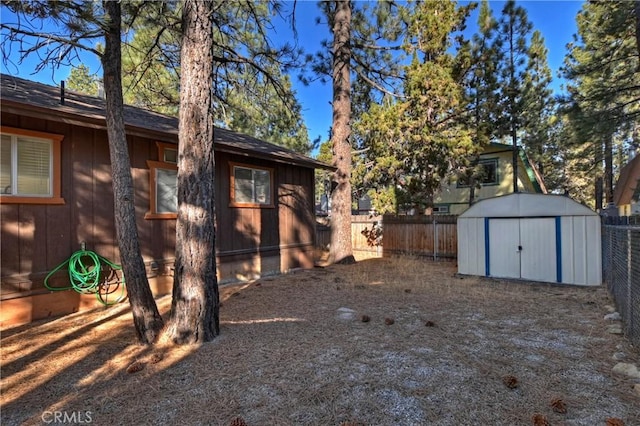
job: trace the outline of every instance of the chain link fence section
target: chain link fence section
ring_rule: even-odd
[[[602,236],[603,264],[603,277],[606,285],[613,297],[618,311],[622,317],[625,334],[634,345],[640,347],[640,217],[604,217],[603,222]]]

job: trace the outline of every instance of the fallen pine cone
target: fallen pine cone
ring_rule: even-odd
[[[436,324],[432,321],[426,321],[425,324],[425,326],[430,327],[434,327],[435,325]]]
[[[408,288],[403,291],[406,293],[411,293],[411,289]]]
[[[554,412],[562,414],[565,414],[567,411],[566,407],[566,403],[561,399],[560,398],[556,398],[551,401],[551,406]]]
[[[512,375],[505,375],[502,380],[505,385],[510,389],[514,389],[518,387],[518,381],[516,377]]]
[[[154,364],[158,363],[163,359],[163,355],[160,353],[155,353],[150,356],[149,361],[150,364]]]
[[[367,315],[362,315],[361,317],[361,321],[366,323],[370,321],[370,317]]]
[[[140,362],[134,362],[126,369],[127,373],[131,373],[130,374],[138,372],[144,369],[144,364],[143,364]]]
[[[532,416],[533,425],[536,426],[550,426],[550,424],[544,415],[537,413]]]
[[[391,325],[395,323],[393,322],[395,322],[393,318],[385,318],[385,324],[387,325]]]
[[[247,424],[243,418],[241,417],[236,417],[231,421],[230,426],[247,426]]]
[[[622,419],[616,418],[608,418],[606,421],[606,426],[624,426],[624,422]]]

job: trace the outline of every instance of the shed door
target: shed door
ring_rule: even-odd
[[[528,219],[520,219],[520,239],[522,248],[521,255],[521,278],[531,280],[549,282],[555,282],[557,277],[556,234],[556,226],[555,219],[551,218],[536,218]]]
[[[490,219],[489,224],[489,275],[496,277],[507,278],[520,278],[520,255],[518,249],[520,242],[520,238],[519,219]]]
[[[496,277],[511,278],[519,278],[536,281],[555,282],[557,277],[556,234],[556,224],[554,218],[515,218],[511,219],[489,219],[489,275]]]

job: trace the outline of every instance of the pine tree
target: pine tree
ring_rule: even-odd
[[[470,42],[462,45],[458,53],[459,66],[462,71],[465,88],[465,101],[469,107],[468,125],[472,132],[473,140],[479,152],[491,141],[495,134],[497,126],[497,119],[500,115],[498,108],[499,100],[497,69],[500,58],[493,42],[497,28],[497,23],[490,8],[488,0],[483,0],[481,4],[477,23],[478,32],[472,36]],[[475,189],[483,171],[478,165],[479,155],[475,155],[468,159],[468,163],[462,163],[457,176],[469,182],[469,205],[473,204],[475,200]]]
[[[392,52],[401,52],[401,47],[398,41],[404,28],[405,9],[394,2],[387,1],[371,4],[337,0],[320,3],[333,37],[332,43],[324,42],[325,50],[317,54],[313,63],[313,70],[317,75],[326,76],[331,75],[333,83],[333,120],[331,132],[333,163],[337,168],[332,180],[335,188],[332,193],[331,208],[331,227],[332,231],[330,261],[335,262],[352,263],[354,259],[351,240],[351,228],[352,192],[351,179],[353,166],[351,150],[357,143],[351,129],[351,123],[361,112],[366,111],[369,100],[378,99],[383,94],[394,94],[399,80],[399,58]],[[359,89],[353,98],[354,87]]]
[[[575,144],[570,149],[582,153],[583,169],[591,175],[590,181],[593,185],[599,175],[604,181],[605,203],[613,202],[614,152],[624,142],[633,142],[633,133],[640,119],[640,56],[638,46],[639,22],[637,2],[589,2],[585,3],[577,16],[578,34],[570,45],[563,70],[564,75],[570,82],[568,87],[569,95],[565,105],[575,131]]]
[[[276,19],[286,19],[294,26],[295,19],[294,15],[285,16],[286,9],[280,1],[263,0],[248,2],[234,0],[214,2],[214,23],[213,27],[214,47],[214,79],[213,92],[215,119],[217,124],[230,127],[236,131],[245,132],[307,154],[312,148],[307,130],[302,119],[301,108],[286,73],[300,66],[301,52],[290,44],[275,45],[267,32],[274,27],[270,22]]]
[[[135,20],[123,43],[123,82],[125,103],[169,115],[177,116],[179,99],[180,39],[180,11],[178,5],[181,3],[162,1],[160,2],[144,2],[144,12]]]
[[[104,54],[101,58],[104,71],[103,79],[105,88],[107,129],[111,161],[114,196],[115,224],[123,272],[127,280],[127,293],[131,306],[138,339],[143,343],[149,344],[154,343],[163,325],[163,320],[159,313],[149,285],[139,243],[134,202],[134,188],[124,122],[121,65],[121,6],[119,2],[104,1],[103,5],[106,13]]]
[[[557,154],[557,149],[554,145],[555,140],[551,136],[551,122],[555,107],[555,103],[550,85],[552,80],[551,72],[548,66],[547,57],[548,51],[545,46],[543,37],[537,29],[532,35],[528,52],[527,67],[524,76],[524,85],[523,108],[525,112],[522,127],[522,142],[533,162],[543,176],[552,166],[552,157]]]
[[[528,37],[533,25],[528,21],[526,10],[520,6],[516,6],[515,0],[508,0],[503,9],[498,24],[498,32],[495,41],[495,46],[501,57],[499,71],[501,90],[500,108],[505,112],[498,120],[498,137],[509,136],[513,147],[513,192],[519,192],[517,167],[518,161],[518,132],[523,125],[524,107],[524,94],[525,90],[524,83],[525,67],[528,56]]]
[[[216,274],[214,217],[215,193],[215,167],[213,141],[214,124],[211,92],[213,60],[213,42],[211,30],[213,23],[213,3],[196,0],[185,0],[182,10],[181,86],[180,99],[178,170],[178,216],[176,224],[176,256],[171,315],[168,329],[172,340],[178,344],[208,342],[219,334],[219,298]]]
[[[70,74],[66,83],[66,87],[73,91],[92,96],[98,96],[98,91],[99,78],[95,75],[91,74],[88,67],[81,63],[79,66],[72,68]]]
[[[372,194],[375,208],[384,211],[389,208],[378,203],[394,199],[395,208],[405,210],[415,208],[422,209],[431,203],[435,192],[439,189],[442,179],[475,152],[471,134],[462,119],[466,105],[464,101],[462,84],[456,79],[456,64],[453,57],[448,53],[452,32],[461,27],[468,10],[456,8],[455,2],[418,2],[410,12],[408,31],[404,43],[405,50],[412,56],[411,63],[405,67],[402,99],[386,97],[381,104],[372,104],[369,112],[363,114],[357,125],[357,130],[368,149],[365,154],[368,162],[363,180],[368,187],[377,189]]]

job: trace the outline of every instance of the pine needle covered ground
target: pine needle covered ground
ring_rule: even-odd
[[[137,346],[127,304],[5,330],[1,342],[2,425],[41,424],[58,413],[98,425],[128,424],[295,425],[532,425],[603,425],[614,418],[626,425],[640,425],[640,398],[632,392],[634,380],[612,373],[613,354],[638,364],[640,354],[622,336],[607,333],[606,305],[611,303],[605,288],[583,288],[457,277],[454,263],[437,263],[407,257],[363,260],[354,265],[317,268],[249,283],[221,286],[221,337],[199,347],[175,347],[163,342],[152,348]],[[161,312],[168,313],[170,296],[158,300]]]

